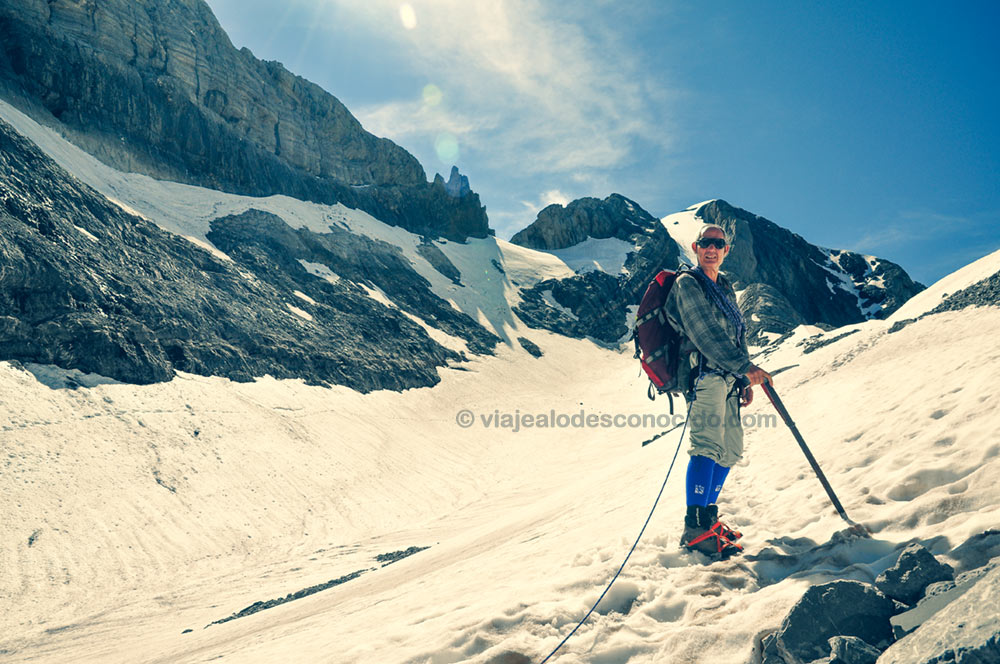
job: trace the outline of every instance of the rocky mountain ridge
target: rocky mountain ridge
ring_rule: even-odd
[[[489,354],[499,339],[437,296],[396,247],[333,227],[326,234],[294,229],[274,215],[254,210],[213,220],[210,240],[227,253],[223,258],[124,210],[72,177],[6,123],[0,120],[0,264],[0,358],[60,366],[136,384],[169,380],[177,371],[247,380],[265,375],[347,386],[362,392],[432,385],[440,380],[437,369],[462,360],[461,354],[434,341],[426,332],[432,326],[463,341],[470,352]],[[372,298],[372,291],[390,295],[393,307]]]
[[[700,207],[694,215],[707,223],[715,223],[725,228],[732,241],[732,248],[722,268],[732,278],[737,290],[745,290],[739,304],[749,320],[750,335],[762,341],[761,333],[784,334],[799,324],[839,327],[872,318],[886,318],[912,296],[924,289],[923,285],[913,281],[899,265],[883,259],[848,251],[824,249],[810,243],[798,235],[764,218],[716,199]]]
[[[170,0],[154,3],[136,3],[125,0],[92,0],[86,3],[34,0],[0,0],[0,93],[40,121],[58,128],[83,148],[114,168],[236,193],[259,196],[280,194],[323,203],[339,202],[415,232],[458,240],[490,235],[486,213],[474,191],[462,196],[450,195],[441,182],[428,182],[418,161],[398,145],[367,133],[341,102],[316,85],[288,72],[280,63],[257,60],[248,49],[236,50],[203,0]]]
[[[652,276],[660,269],[676,269],[685,258],[682,246],[692,240],[684,235],[692,223],[714,223],[724,227],[732,240],[732,249],[722,269],[730,276],[740,296],[739,305],[747,320],[750,343],[761,346],[803,324],[831,328],[889,315],[924,287],[912,281],[901,267],[888,261],[847,251],[822,249],[768,220],[717,199],[691,209],[683,231],[657,219],[633,202],[616,194],[603,201],[588,198],[543,209],[533,223],[512,238],[512,243],[549,251],[575,246],[591,238],[617,238],[633,244],[627,275],[587,274],[536,286],[523,294],[532,307],[518,309],[529,324],[555,331],[590,329],[589,336],[611,343],[626,332],[624,313],[628,305],[637,303]],[[536,291],[542,286],[558,305],[546,307]],[[560,307],[570,309],[579,320],[571,321],[559,317]],[[576,286],[580,281],[603,286],[585,291]],[[615,310],[613,326],[607,323],[609,307]],[[653,242],[643,241],[645,234],[660,238]],[[596,318],[587,312],[598,310]]]

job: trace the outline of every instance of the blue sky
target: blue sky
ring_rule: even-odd
[[[1000,104],[1000,2],[866,2],[808,3],[553,2],[544,0],[349,0],[208,0],[234,44],[319,84],[347,105],[369,131],[396,141],[419,159],[430,177],[457,164],[480,195],[498,236],[506,238],[530,223],[544,204],[618,192],[631,198],[658,217],[707,199],[722,198],[795,231],[813,243],[879,255],[899,263],[925,285],[1000,246],[1000,133],[997,128]]]

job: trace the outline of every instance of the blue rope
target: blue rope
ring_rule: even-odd
[[[623,570],[639,542],[652,517],[654,512],[663,493],[682,444],[693,403],[693,399],[689,404],[685,421],[678,444],[663,482],[644,525],[626,557],[605,590],[583,618],[552,652],[539,663],[545,664],[576,632],[587,620],[597,607],[608,592]]]

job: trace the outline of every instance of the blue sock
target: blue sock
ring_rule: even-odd
[[[730,468],[716,464],[713,472],[707,497],[707,505],[716,503],[726,479],[730,471]]]
[[[711,490],[714,486],[713,481],[717,466],[716,462],[710,458],[702,456],[691,456],[687,470],[686,480],[687,492],[687,505],[708,506]]]

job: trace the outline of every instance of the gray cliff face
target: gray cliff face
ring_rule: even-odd
[[[587,198],[572,202],[565,207],[554,205],[542,210],[533,224],[514,236],[511,241],[519,245],[546,250],[562,249],[579,243],[589,238],[616,238],[630,243],[635,247],[627,256],[622,274],[613,275],[600,271],[590,271],[565,279],[547,279],[521,291],[522,302],[514,309],[519,317],[531,326],[578,338],[588,337],[607,344],[615,344],[629,332],[628,306],[639,302],[649,283],[661,269],[676,269],[680,260],[679,248],[659,221],[634,202],[616,193],[605,199]]]
[[[0,328],[0,359],[55,365],[139,384],[167,380],[178,370],[245,381],[265,374],[323,384],[342,384],[361,391],[429,386],[438,382],[438,369],[463,358],[435,342],[407,312],[466,342],[471,353],[490,353],[499,339],[434,294],[398,248],[333,227],[325,234],[293,229],[276,216],[252,210],[238,216],[215,219],[209,238],[234,260],[225,262],[190,242],[122,210],[69,175],[4,122],[0,121]],[[365,287],[382,289],[397,307],[388,307],[369,297]]]
[[[759,332],[785,333],[800,323],[836,327],[887,316],[925,287],[912,281],[901,267],[889,261],[842,250],[823,250],[795,234],[762,217],[732,206],[720,199],[701,206],[696,214],[709,223],[715,223],[725,228],[732,241],[732,248],[722,268],[733,279],[737,290],[748,289],[739,303],[747,319],[750,338],[759,338]],[[749,290],[755,285],[763,285],[769,288]]]
[[[450,197],[444,187],[428,182],[418,160],[389,140],[370,135],[337,99],[274,62],[259,61],[246,49],[235,49],[203,0],[167,0],[155,3],[139,3],[128,0],[92,0],[82,3],[59,0],[0,0],[0,92],[41,120],[61,125],[72,140],[113,167],[243,194],[258,195],[283,194],[324,203],[341,202],[413,231],[460,240],[469,236],[484,237],[490,233],[485,213],[476,195]]]

